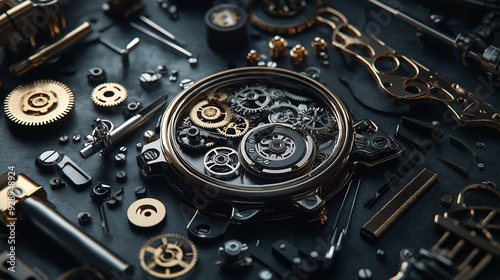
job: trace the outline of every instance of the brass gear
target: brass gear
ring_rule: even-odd
[[[141,266],[146,272],[155,277],[163,279],[173,279],[184,275],[193,269],[197,262],[198,258],[198,252],[196,247],[191,240],[181,235],[170,233],[165,233],[152,238],[145,243],[140,250],[139,257]]]
[[[67,122],[72,117],[74,108],[74,96],[69,87],[62,83],[54,80],[39,80],[28,84],[21,85],[14,89],[6,98],[4,102],[4,112],[8,121],[12,128],[20,132],[33,132],[39,129],[52,129]]]
[[[217,128],[217,132],[222,135],[229,138],[235,138],[243,136],[250,128],[250,122],[245,117],[239,116],[235,116],[233,120],[224,126],[220,128]]]
[[[211,102],[223,102],[227,101],[229,96],[228,95],[226,92],[216,91],[214,91],[207,94],[207,100],[209,100]]]
[[[92,100],[97,107],[104,110],[111,109],[115,108],[123,104],[126,100],[128,95],[126,89],[123,85],[116,83],[104,83],[95,87],[92,93]]]
[[[190,112],[190,117],[193,122],[200,127],[209,129],[218,128],[223,126],[229,123],[233,115],[229,106],[223,103],[219,103],[215,104],[211,103],[207,100],[203,100],[195,105]]]

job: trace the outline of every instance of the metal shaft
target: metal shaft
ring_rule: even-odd
[[[39,230],[43,232],[71,254],[83,263],[90,265],[109,277],[120,275],[133,275],[133,266],[116,255],[90,236],[80,230],[54,210],[35,197],[28,197],[17,204],[19,209],[25,219],[33,224]]]
[[[193,57],[193,54],[185,49],[167,40],[148,30],[139,25],[136,24],[132,22],[130,22],[130,26],[143,33],[151,37],[168,46],[189,57]]]

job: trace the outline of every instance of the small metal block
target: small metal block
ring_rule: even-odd
[[[140,76],[139,78],[141,86],[145,89],[150,91],[155,89],[159,87],[160,83],[159,82],[162,76],[162,75],[153,71],[149,70],[150,71],[143,72]]]
[[[198,63],[198,58],[195,56],[191,57],[188,60],[189,64],[193,67],[197,65]]]
[[[105,71],[101,68],[99,67],[95,67],[88,70],[87,79],[88,79],[88,83],[94,86],[96,86],[100,84],[105,82],[107,78],[106,75]]]
[[[116,154],[114,158],[115,164],[118,167],[124,166],[126,163],[126,155],[123,153],[119,153],[117,154]]]
[[[67,135],[63,135],[59,137],[59,143],[62,144],[67,144],[69,140],[69,137]]]
[[[78,214],[78,220],[79,224],[84,225],[88,225],[91,221],[91,217],[92,217],[90,213],[88,212],[82,212]]]
[[[147,188],[144,186],[137,186],[134,190],[135,196],[138,198],[145,198],[147,195]]]
[[[72,140],[73,138],[73,142],[77,143],[81,141],[81,136],[79,134],[75,134],[74,136],[73,134]]]
[[[145,130],[143,137],[144,137],[144,141],[148,143],[153,141],[155,136],[155,131],[151,130],[147,130],[146,132]]]
[[[366,268],[360,268],[358,272],[358,278],[362,280],[371,279],[372,279],[372,271],[370,269]]]
[[[127,179],[127,173],[125,171],[121,170],[122,171],[117,171],[115,175],[117,182],[122,183],[126,181]]]
[[[453,201],[453,196],[449,194],[446,194],[442,196],[440,200],[442,206],[445,207],[450,207],[452,205]]]
[[[385,260],[386,259],[386,255],[385,251],[381,249],[377,249],[376,254],[377,259],[381,261]]]
[[[173,76],[173,75],[169,77],[169,81],[173,82],[177,81],[177,76]]]
[[[90,189],[90,195],[93,200],[97,202],[101,202],[106,200],[107,199],[111,196],[111,187],[100,182],[99,182]]]
[[[50,185],[52,189],[60,189],[65,187],[67,185],[59,178],[52,178],[49,182]]]

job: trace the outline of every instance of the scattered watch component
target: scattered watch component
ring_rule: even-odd
[[[320,37],[315,37],[312,42],[311,45],[313,51],[313,55],[317,57],[321,57],[319,56],[323,53],[327,54],[324,52],[327,50],[328,44],[325,39],[324,39]],[[325,58],[323,57],[322,57],[323,59]]]
[[[18,77],[25,74],[31,70],[40,66],[50,59],[54,57],[63,53],[63,52],[77,43],[92,32],[89,22],[85,22],[73,30],[50,45],[46,46],[24,60],[19,61],[13,64],[9,67],[9,71]]]
[[[168,7],[168,11],[167,11],[171,19],[176,20],[177,20],[179,16],[177,6],[175,5],[171,5]]]
[[[140,199],[140,198],[144,198],[147,197],[147,187],[145,186],[137,186],[134,190],[135,196]]]
[[[257,66],[260,61],[261,61],[261,57],[260,53],[253,49],[248,52],[246,58],[248,67],[249,66]]]
[[[141,86],[145,89],[149,91],[153,90],[159,87],[161,78],[162,78],[162,74],[156,72],[151,70],[149,70],[142,73],[139,78]]]
[[[171,42],[156,34],[147,29],[146,29],[139,25],[133,22],[130,22],[129,25],[135,29],[152,38],[160,42],[177,51],[183,54],[189,58],[195,57],[195,55],[184,48],[176,44]]]
[[[292,65],[296,67],[303,66],[305,65],[307,61],[307,57],[308,53],[305,47],[299,44],[297,44],[290,50],[290,54]]]
[[[115,166],[120,167],[124,166],[126,163],[126,155],[123,153],[117,153],[114,158]]]
[[[109,224],[108,204],[106,202],[111,196],[111,187],[108,185],[101,183],[103,182],[99,182],[93,186],[90,190],[90,197],[97,203],[99,211],[101,229],[102,229],[104,236],[108,237],[111,236],[111,232]]]
[[[218,128],[223,126],[229,123],[233,115],[231,109],[226,104],[222,103],[213,103],[213,104],[206,100],[197,103],[190,112],[190,117],[193,122],[200,127],[209,129],[214,128]]]
[[[72,118],[74,109],[74,96],[72,91],[65,85],[57,81],[51,80],[39,80],[31,83],[19,86],[12,91],[6,98],[4,102],[4,110],[9,126],[16,131],[24,134],[29,133],[35,133],[43,131],[50,130],[65,124]]]
[[[129,54],[132,50],[136,48],[140,42],[140,39],[136,37],[129,42],[126,46],[125,48],[121,49],[109,41],[101,37],[100,39],[99,37],[99,41],[106,46],[120,55],[123,68],[127,68],[129,65]]]
[[[61,154],[55,151],[50,150],[42,153],[38,156],[35,162],[36,166],[40,169],[45,170],[55,169],[54,170],[57,174],[61,175],[63,180],[71,184],[77,190],[82,190],[86,188],[92,184],[92,177],[89,175],[67,156],[68,155]]]
[[[141,266],[148,274],[154,277],[162,279],[172,279],[184,276],[194,268],[198,259],[198,250],[192,241],[185,237],[177,234],[167,233],[152,238],[145,243],[141,248],[139,254],[139,258]]]
[[[219,255],[219,259],[216,264],[222,267],[231,268],[239,268],[243,267],[248,266],[252,263],[252,259],[248,252],[248,246],[235,239],[233,239],[225,242],[223,246],[218,249]]]
[[[115,173],[115,177],[117,182],[122,183],[126,181],[128,176],[126,172],[127,171],[120,170]]]
[[[449,160],[445,159],[441,157],[437,157],[436,159],[443,164],[448,167],[452,170],[460,174],[466,178],[469,178],[470,176],[470,175],[467,169],[464,167],[456,163]]]
[[[247,7],[249,21],[259,29],[267,33],[283,35],[294,35],[300,33],[316,24],[316,17],[318,13],[318,9],[322,6],[323,1],[314,0],[312,1],[290,1],[264,0],[250,0]]]
[[[151,198],[142,198],[132,203],[128,208],[127,213],[127,217],[130,224],[134,227],[142,230],[147,229],[153,228],[159,225],[165,221],[166,217],[167,211],[163,203],[157,199]]]
[[[177,42],[180,45],[186,45],[185,43],[181,41],[175,36],[153,21],[146,17],[142,15],[139,15],[138,18],[140,21],[167,37],[173,41]],[[165,73],[161,73],[162,75]]]
[[[60,189],[65,187],[66,185],[60,178],[56,177],[50,179],[49,184],[50,185],[52,189]]]
[[[453,196],[449,194],[445,194],[440,198],[440,202],[443,207],[449,208],[452,204],[454,200]]]
[[[386,259],[386,252],[382,249],[377,249],[376,254],[377,259],[381,261],[385,261]]]
[[[287,56],[288,44],[287,40],[286,40],[282,37],[278,35],[276,35],[270,40],[268,44],[269,50],[269,54],[272,59],[279,59],[283,58]]]
[[[80,225],[88,225],[91,221],[92,217],[90,213],[88,212],[80,212],[77,217],[78,217],[78,221]]]
[[[455,200],[446,213],[435,215],[434,220],[435,225],[445,231],[436,243],[428,248],[421,248],[417,254],[401,254],[401,264],[399,272],[390,280],[407,279],[473,279],[480,275],[483,270],[491,261],[500,259],[500,246],[498,242],[498,221],[497,216],[499,212],[500,192],[492,186],[484,184],[473,184],[465,187],[458,194]],[[471,195],[477,199],[466,203],[466,198]]]
[[[371,270],[368,268],[362,268],[358,270],[358,279],[363,280],[367,280],[372,279],[373,274]]]
[[[214,6],[205,13],[205,20],[207,40],[208,46],[212,49],[219,52],[226,52],[238,50],[244,46],[247,40],[247,16],[245,10],[234,4],[220,4]]]
[[[500,130],[500,111],[457,84],[448,81],[436,73],[432,72],[419,63],[403,55],[399,54],[383,42],[364,33],[348,23],[347,18],[338,11],[331,8],[326,7],[319,10],[318,21],[331,27],[333,32],[331,43],[339,50],[354,57],[369,70],[377,81],[378,87],[384,94],[401,103],[414,104],[439,104],[447,108],[450,114],[459,125],[466,126],[473,126],[490,127]]]
[[[88,70],[87,77],[88,83],[93,86],[97,86],[98,85],[106,82],[107,76],[105,70],[99,67],[93,67]]]
[[[109,208],[115,208],[121,205],[122,203],[124,191],[124,188],[121,188],[116,192],[112,194],[111,195],[105,202]]]
[[[137,13],[144,8],[144,3],[140,0],[106,0],[102,7],[103,11],[109,16],[122,19],[129,18]]]
[[[177,141],[182,145],[188,148],[193,149],[209,148],[215,145],[215,141],[222,140],[228,140],[226,138],[214,133],[207,130],[201,129],[195,126],[190,126],[179,131],[177,137]]]
[[[118,108],[124,104],[128,96],[127,90],[123,85],[116,83],[106,83],[98,85],[94,88],[91,95],[94,105],[96,105],[98,109],[106,110],[110,110]]]
[[[81,136],[78,134],[74,134],[72,138],[73,142],[76,143],[80,142],[81,140]]]
[[[128,119],[138,113],[142,108],[142,103],[139,101],[134,100],[130,100],[127,104],[122,107],[122,112],[126,119]]]
[[[60,144],[63,145],[67,144],[69,141],[69,136],[67,135],[61,135],[58,139]]]
[[[46,203],[46,191],[24,174],[17,174],[14,188],[18,189],[20,195],[15,197],[15,204],[16,210],[24,218],[22,222],[29,223],[38,231],[43,233],[57,243],[84,264],[93,267],[105,275],[109,278],[113,277],[112,273],[118,273],[119,275],[130,276],[133,274],[133,266],[109,250],[90,236],[80,230]],[[8,172],[0,176],[0,196],[2,200],[0,206],[2,213],[2,222],[6,225],[10,224],[7,205],[9,205],[8,194],[11,188],[10,180],[8,180]]]
[[[141,151],[143,147],[143,144],[139,142],[140,143],[136,143],[136,149],[137,151]]]
[[[126,154],[128,150],[126,146],[122,146],[120,147],[119,148],[119,152],[123,154]]]
[[[80,154],[83,158],[87,158],[98,152],[105,152],[112,148],[112,145],[116,143],[133,131],[138,128],[148,120],[167,103],[167,95],[162,95],[146,107],[141,110],[122,124],[114,129],[111,129],[107,126],[100,126],[104,129],[95,131],[92,142],[84,148],[80,150]],[[102,120],[98,123],[102,124]]]
[[[449,139],[450,144],[454,146],[460,150],[464,151],[470,155],[478,162],[480,162],[480,159],[476,151],[473,149],[462,140],[456,137],[456,136],[451,135],[450,134]]]
[[[406,185],[385,205],[362,226],[361,231],[362,236],[367,237],[371,240],[378,239],[420,199],[421,199],[425,192],[435,185],[439,175],[425,168],[418,174]]]
[[[194,84],[194,81],[191,79],[187,78],[182,80],[181,80],[179,84],[179,85],[181,89],[185,89]]]
[[[238,156],[238,152],[236,150],[229,147],[217,147],[208,151],[205,155],[204,160],[204,164],[206,172],[211,176],[222,179],[227,178],[231,178],[235,177],[239,175],[239,171],[240,163]]]
[[[154,130],[146,130],[143,134],[143,140],[147,143],[154,141],[155,136],[156,134]]]

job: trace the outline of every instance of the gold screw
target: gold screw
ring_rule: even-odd
[[[288,44],[286,40],[280,36],[277,35],[272,38],[268,45],[270,50],[270,54],[271,58],[276,59],[282,58],[286,56],[286,52]]]
[[[246,57],[248,66],[257,66],[259,61],[261,60],[260,54],[255,50],[250,50],[247,55]]]
[[[290,51],[290,56],[292,60],[292,64],[295,66],[299,66],[305,63],[307,56],[307,51],[305,47],[299,44],[296,44]]]
[[[319,56],[321,52],[324,52],[327,48],[327,43],[323,38],[319,37],[315,37],[311,45],[313,49],[313,55],[315,56]]]

